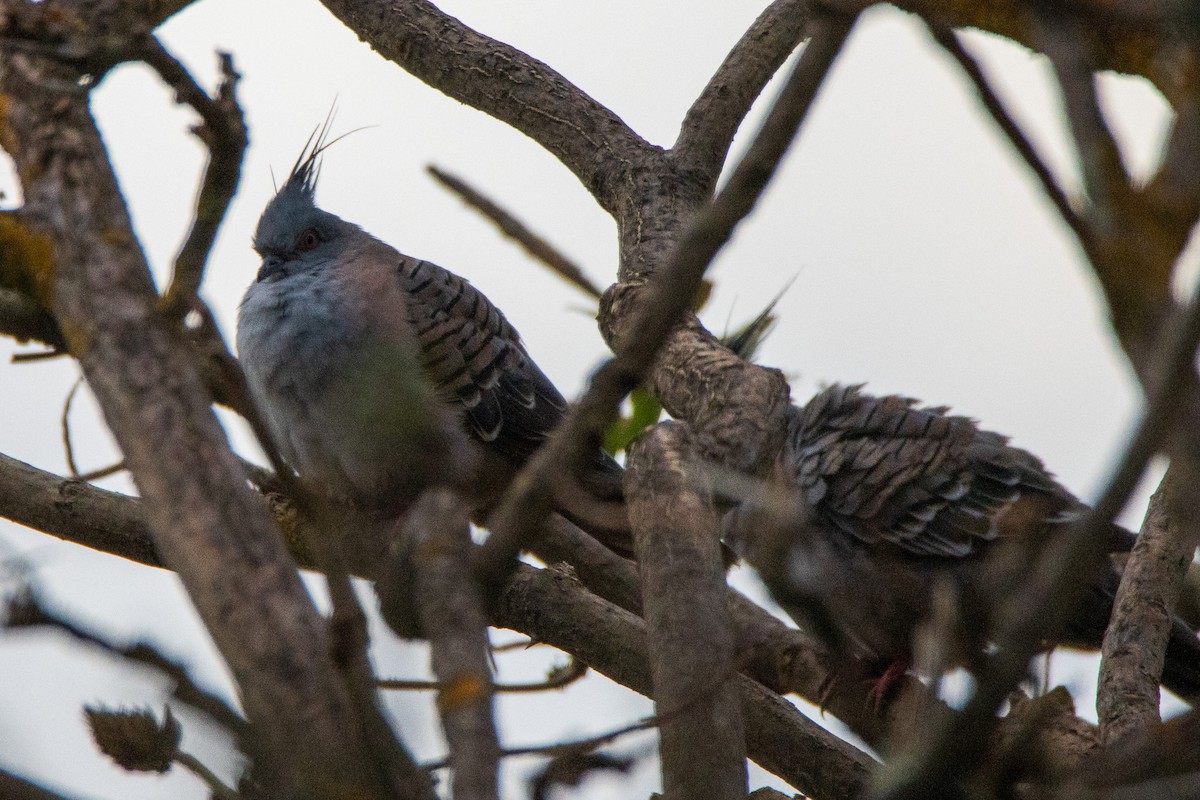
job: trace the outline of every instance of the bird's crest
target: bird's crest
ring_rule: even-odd
[[[277,194],[298,193],[311,201],[314,197],[321,166],[320,155],[331,145],[342,138],[328,139],[334,116],[335,109],[331,108],[326,120],[311,133],[282,187],[277,188]]]
[[[320,157],[327,149],[351,134],[364,130],[366,126],[350,130],[331,139],[329,138],[336,112],[336,105],[331,108],[324,122],[312,131],[282,187],[277,188],[277,194],[291,193],[295,192],[311,201],[314,197],[319,177],[322,162]]]

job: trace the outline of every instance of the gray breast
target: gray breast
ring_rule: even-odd
[[[430,415],[416,358],[373,335],[364,318],[326,272],[294,275],[277,282],[252,284],[240,308],[237,341],[249,388],[284,459],[305,479],[327,493],[367,507],[389,507],[401,503],[422,485],[419,474],[437,444],[439,432]]]

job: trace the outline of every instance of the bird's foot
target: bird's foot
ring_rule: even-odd
[[[896,659],[889,662],[885,669],[876,677],[869,679],[870,687],[867,693],[868,702],[874,712],[880,715],[893,698],[895,691],[903,683],[909,667],[908,659]]]

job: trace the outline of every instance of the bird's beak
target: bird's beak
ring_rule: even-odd
[[[284,276],[285,272],[284,267],[284,261],[281,257],[273,255],[269,255],[264,257],[260,268],[256,277],[256,282],[262,282],[274,280]]]

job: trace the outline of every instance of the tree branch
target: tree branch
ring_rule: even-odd
[[[77,87],[80,68],[29,55],[0,53],[0,87],[8,99],[3,132],[22,181],[26,201],[21,218],[54,243],[53,311],[85,373],[139,487],[157,553],[177,571],[237,681],[246,710],[263,741],[264,775],[277,797],[322,796],[329,786],[353,787],[375,797],[375,765],[364,763],[360,737],[346,693],[319,642],[326,641],[323,625],[263,506],[248,489],[187,355],[156,311],[153,284],[87,105],[87,96],[74,89],[59,92],[47,87]],[[102,25],[120,28],[122,8],[105,4],[72,3],[71,24],[86,32],[94,14],[105,14]],[[0,16],[18,12],[13,3],[0,4]],[[127,30],[140,31],[145,21],[126,21]],[[48,13],[65,14],[61,3]]]
[[[1058,212],[1063,221],[1073,232],[1086,252],[1095,247],[1092,234],[1083,218],[1073,208],[1068,197],[1019,125],[1008,112],[1000,98],[992,88],[978,63],[965,48],[958,33],[931,17],[922,17],[933,39],[955,60],[974,87],[981,103],[1013,148],[1037,178],[1045,195]]]
[[[772,691],[782,695],[796,693],[835,716],[871,745],[878,747],[883,745],[890,721],[875,712],[868,693],[869,685],[852,681],[838,681],[831,693],[827,681],[828,670],[821,651],[807,635],[789,626],[737,591],[727,587],[725,594],[736,640],[736,658],[744,673]],[[640,617],[642,609],[640,583],[634,565],[616,555],[560,517],[553,515],[549,523],[530,548],[546,564],[567,563],[591,592]],[[922,691],[920,683],[914,680],[908,691]]]
[[[10,630],[45,626],[61,631],[83,643],[132,662],[148,666],[173,682],[172,697],[205,714],[235,738],[241,747],[253,746],[255,742],[246,740],[250,731],[245,719],[220,698],[196,685],[184,667],[168,659],[151,646],[145,644],[117,645],[78,624],[47,611],[32,593],[24,592],[18,594],[8,606],[4,626]]]
[[[904,10],[919,14],[933,16],[954,28],[976,28],[1005,37],[1037,52],[1043,44],[1034,18],[1037,12],[1051,6],[1071,15],[1086,28],[1098,68],[1145,76],[1174,100],[1173,63],[1159,57],[1175,12],[1170,3],[1154,0],[1117,1],[1099,0],[1066,0],[1055,4],[1032,3],[1027,0],[991,0],[987,2],[962,2],[958,0],[895,0],[894,5]]]
[[[1096,796],[1104,798],[1127,797],[1195,797],[1195,791],[1175,793],[1168,791],[1173,781],[1183,777],[1194,781],[1197,777],[1196,766],[1200,753],[1200,711],[1194,709],[1162,724],[1143,729],[1101,750],[1064,778],[1065,785],[1075,783],[1096,790]]]
[[[535,140],[573,172],[609,212],[615,211],[616,185],[600,188],[617,180],[616,175],[652,148],[618,117],[544,63],[508,45],[482,35],[423,0],[401,0],[383,5],[373,0],[321,0],[332,13],[385,58],[436,89],[511,126]]]
[[[727,598],[737,633],[739,660],[746,660],[759,684],[738,680],[741,690],[750,698],[742,708],[752,757],[797,786],[842,780],[845,758],[860,761],[863,775],[870,760],[809,722],[773,692],[797,691],[814,700],[819,697],[825,671],[804,637],[731,589]],[[502,609],[499,623],[525,632],[541,642],[575,648],[567,650],[618,682],[649,695],[651,684],[642,622],[580,589],[558,569],[526,572],[524,566],[518,572],[513,604]],[[0,455],[0,509],[7,517],[65,539],[154,566],[162,566],[141,518],[140,500],[61,478]],[[583,574],[602,591],[637,597],[637,581],[633,566],[562,520],[556,532],[539,540],[538,555],[550,562],[583,550],[571,560],[585,566]],[[830,710],[871,742],[881,742],[883,721],[871,712],[861,687],[850,686],[847,693],[834,693]],[[824,765],[813,778],[803,778],[803,770],[815,764]],[[825,750],[835,750],[833,766],[820,761]],[[587,609],[580,622],[571,622],[577,608]],[[533,590],[528,586],[532,572],[537,576]],[[553,592],[550,588],[563,580],[570,581]],[[632,619],[633,629],[620,621]],[[795,761],[787,748],[795,748]]]
[[[0,454],[0,515],[66,541],[155,567],[164,567],[142,519],[140,500],[37,469]],[[726,594],[737,637],[737,655],[747,674],[780,695],[795,691],[813,702],[821,702],[826,669],[810,640],[731,588]],[[614,553],[558,515],[552,515],[531,550],[546,563],[569,562],[589,590],[627,610],[641,613],[640,585],[634,565]],[[847,683],[825,699],[826,710],[839,718],[870,743],[881,744],[886,722],[872,712],[863,687]],[[311,559],[299,536],[291,536],[292,552],[301,567],[312,568]]]
[[[1194,490],[1191,485],[1185,489],[1177,484],[1173,472],[1169,471],[1151,500],[1141,532],[1126,566],[1114,601],[1112,619],[1104,637],[1097,703],[1102,741],[1111,744],[1140,729],[1159,723],[1160,683],[1167,644],[1172,628],[1172,608],[1182,582],[1184,571],[1196,547],[1195,530],[1177,530],[1168,512],[1168,493]]]
[[[168,313],[179,317],[193,308],[202,282],[204,269],[218,231],[238,186],[244,154],[248,140],[243,114],[236,97],[237,74],[230,53],[219,54],[222,79],[214,98],[209,97],[180,62],[166,50],[156,37],[149,36],[140,57],[176,92],[176,101],[188,104],[200,115],[202,123],[193,131],[209,150],[209,159],[198,196],[195,217],[187,239],[176,258],[172,281],[163,298],[163,308]]]
[[[62,478],[0,453],[0,515],[15,522],[73,543],[156,567],[164,566],[155,544],[145,524],[139,501],[131,497],[97,488],[77,480]]]
[[[677,140],[671,151],[672,158],[681,166],[709,179],[708,191],[712,191],[735,134],[766,84],[800,43],[810,16],[811,0],[774,0],[739,39],[686,114]]]
[[[652,686],[645,626],[641,620],[584,590],[568,569],[558,567],[539,570],[521,564],[500,599],[495,624],[515,629],[580,657],[613,680],[648,696]],[[743,675],[734,679],[741,695],[749,757],[811,797],[855,797],[863,790],[873,759],[811,722],[786,701]]]
[[[426,170],[435,180],[458,196],[466,203],[495,224],[499,231],[516,242],[532,257],[546,266],[555,274],[593,298],[599,298],[602,292],[586,275],[581,268],[556,248],[495,202],[460,178],[432,165],[427,165]]]
[[[0,795],[11,800],[75,800],[73,798],[50,791],[26,779],[5,770],[0,770]]]
[[[1157,452],[1172,429],[1180,409],[1194,409],[1196,377],[1193,361],[1200,338],[1200,286],[1187,311],[1177,311],[1163,334],[1164,342],[1156,349],[1164,355],[1153,364],[1155,372],[1146,380],[1149,394],[1143,419],[1095,507],[1050,542],[1034,566],[1027,587],[999,610],[993,639],[998,647],[979,672],[976,691],[960,713],[945,716],[929,737],[909,745],[909,768],[894,774],[877,795],[890,800],[935,796],[948,790],[955,777],[975,762],[996,723],[996,710],[1027,670],[1029,659],[1062,628],[1070,611],[1076,607],[1082,582],[1106,558],[1104,533],[1133,493],[1149,459]]]
[[[747,792],[745,741],[736,688],[730,679],[738,672],[725,594],[726,588],[721,553],[719,523],[710,498],[701,488],[692,444],[685,424],[668,422],[653,427],[631,446],[625,484],[643,588],[644,615],[649,633],[655,704],[660,721],[660,754],[666,798],[708,797],[741,800]]]
[[[814,33],[752,143],[719,195],[691,219],[670,255],[650,281],[619,284],[607,292],[601,306],[601,329],[614,351],[626,359],[631,379],[641,379],[657,354],[652,388],[672,415],[695,425],[701,455],[730,471],[758,475],[773,458],[782,441],[789,389],[779,372],[750,367],[720,345],[690,316],[673,332],[677,322],[689,309],[701,276],[741,220],[750,213],[800,127],[825,78],[857,18],[828,12],[820,15],[814,23]],[[648,345],[665,340],[661,351]]]
[[[493,716],[493,689],[490,671],[486,620],[481,597],[464,554],[472,549],[467,514],[462,500],[446,489],[432,489],[422,495],[404,521],[400,542],[408,556],[414,581],[412,589],[422,632],[430,642],[433,671],[439,685],[437,704],[450,753],[449,763],[452,773],[452,796],[458,800],[492,800],[496,799],[500,751]]]

